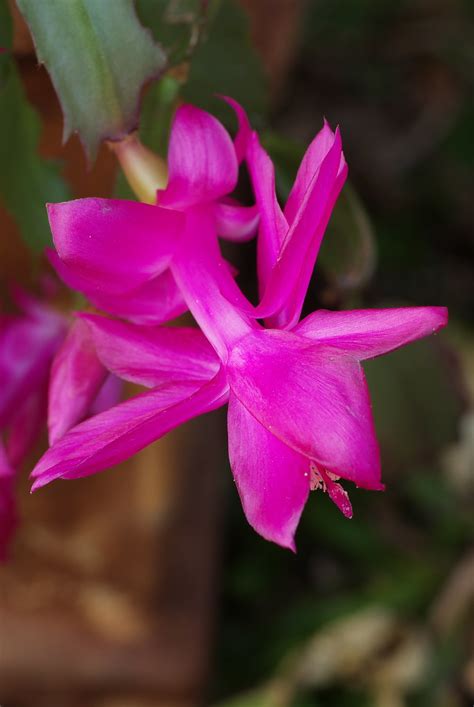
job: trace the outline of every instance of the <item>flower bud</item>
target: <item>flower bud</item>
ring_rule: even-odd
[[[115,142],[109,142],[110,147],[116,156],[131,188],[140,201],[150,204],[156,204],[156,193],[158,189],[165,189],[168,179],[168,172],[166,162],[161,157],[154,153],[142,144],[136,134],[132,134],[123,140]]]

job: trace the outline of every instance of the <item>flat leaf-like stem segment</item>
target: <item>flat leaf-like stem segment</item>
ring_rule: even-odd
[[[0,201],[17,223],[22,237],[29,247],[39,252],[47,245],[52,243],[44,203],[48,201],[64,201],[70,197],[69,191],[59,172],[59,165],[42,157],[37,153],[41,126],[39,117],[27,100],[18,71],[10,50],[0,53],[0,151],[1,159],[0,182]],[[12,29],[9,10],[5,0],[0,0],[0,47],[10,48],[12,41]]]
[[[94,156],[101,139],[119,139],[136,127],[141,89],[146,82],[162,73],[166,62],[165,54],[146,29],[138,21],[132,0],[67,0],[19,0],[18,5],[32,33],[39,61],[44,63],[50,74],[62,105],[64,116],[64,140],[77,130],[90,158]]]

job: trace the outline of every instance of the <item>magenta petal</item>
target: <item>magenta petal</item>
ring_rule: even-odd
[[[14,317],[3,321],[0,330],[0,379],[2,383],[2,390],[0,398],[0,428],[7,426],[28,395],[42,387],[48,375],[50,362],[64,335],[65,323],[62,317],[52,312],[45,312],[39,318],[21,317]]]
[[[305,194],[328,152],[334,143],[335,134],[325,120],[323,127],[318,133],[307,149],[300,166],[292,189],[285,205],[284,212],[286,218],[291,225],[297,215],[298,211],[304,200]]]
[[[282,212],[277,200],[275,188],[275,176],[273,164],[265,150],[261,146],[257,134],[253,133],[249,142],[247,153],[247,162],[257,205],[260,212],[260,223],[257,248],[257,264],[260,293],[264,293],[271,272],[276,263],[285,238],[288,232],[288,224]]]
[[[299,210],[287,234],[277,261],[271,273],[262,301],[255,311],[255,316],[266,318],[276,313],[286,306],[293,293],[298,286],[302,273],[309,264],[312,270],[330,213],[335,200],[334,187],[338,180],[337,176],[341,158],[341,139],[337,130],[335,140],[308,188]]]
[[[80,277],[107,293],[121,293],[125,290],[132,290],[161,272],[168,266],[185,219],[181,213],[158,207],[131,201],[94,198],[86,198],[48,205],[48,214],[54,242],[60,258]]]
[[[112,374],[108,374],[96,397],[89,408],[88,415],[95,415],[105,411],[119,404],[121,400],[123,391],[123,380]]]
[[[171,268],[177,283],[190,310],[201,329],[222,360],[226,361],[229,346],[237,339],[246,334],[255,324],[247,319],[240,311],[241,305],[252,308],[234,281],[228,265],[221,255],[215,229],[213,213],[209,207],[188,209],[186,230],[180,249],[173,260]]]
[[[235,100],[227,96],[222,96],[220,97],[232,107],[236,115],[238,122],[238,130],[234,142],[234,147],[239,165],[243,160],[245,158],[250,138],[253,132],[246,112],[242,106]]]
[[[158,199],[160,205],[183,209],[193,205],[205,203],[215,200],[233,191],[237,182],[238,166],[233,145],[230,136],[220,122],[210,114],[198,108],[187,104],[179,107],[175,115],[171,129],[168,153],[169,181],[165,190],[159,192]]]
[[[7,453],[11,464],[15,468],[19,468],[38,440],[44,427],[47,410],[47,382],[38,390],[30,394],[12,417],[10,422],[6,444]]]
[[[182,295],[169,269],[134,289],[123,294],[117,293],[111,294],[102,290],[99,281],[93,283],[79,275],[71,268],[62,261],[54,250],[48,248],[47,255],[49,260],[59,276],[70,288],[82,292],[94,306],[106,312],[129,320],[138,324],[156,325],[171,320],[185,312],[187,308]]]
[[[319,223],[309,247],[300,275],[292,292],[288,297],[284,307],[280,311],[276,317],[269,319],[271,323],[279,328],[285,328],[292,329],[299,320],[307,292],[326,227],[328,223],[338,197],[346,180],[348,172],[342,153],[341,155],[341,164],[328,199],[327,199],[325,211]]]
[[[34,480],[33,491],[60,477],[72,479],[87,476],[110,467],[126,459],[187,420],[217,408],[227,401],[228,389],[224,375],[220,373],[206,384],[175,382],[143,393],[85,421],[72,429],[45,453],[31,474]]]
[[[68,430],[84,418],[106,377],[107,372],[97,355],[92,337],[86,323],[78,319],[72,324],[64,342],[54,358],[50,376],[48,415],[49,443],[54,444]]]
[[[330,347],[313,345],[302,338],[286,332],[266,330],[252,332],[234,346],[228,365],[229,383],[232,391],[242,403],[267,429],[284,442],[322,467],[365,488],[380,488],[380,457],[372,417],[369,395],[362,367],[351,357],[345,356]]]
[[[0,478],[6,478],[15,476],[15,471],[10,461],[5,449],[2,438],[0,436]]]
[[[408,307],[406,308],[380,309],[357,310],[338,312],[319,310],[308,316],[295,327],[294,332],[315,342],[331,345],[348,353],[361,360],[375,357],[386,353],[417,339],[434,333],[447,324],[449,311],[443,307]]]
[[[216,225],[219,236],[231,241],[240,242],[244,242],[251,239],[255,235],[259,221],[259,212],[257,206],[248,207],[244,207],[235,203],[221,202],[216,204]]]
[[[310,489],[308,476],[309,460],[283,443],[273,435],[251,415],[235,396],[231,394],[229,401],[228,421],[229,455],[232,470],[247,520],[254,529],[266,539],[295,551],[294,535]]]
[[[183,381],[200,381],[207,380],[217,373],[219,362],[214,351],[199,329],[166,327],[144,327],[105,318],[97,315],[82,314],[84,325],[89,327],[97,354],[107,369],[124,379],[150,387],[162,385],[174,380]]]

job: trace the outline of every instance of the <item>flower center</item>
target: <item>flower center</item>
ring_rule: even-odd
[[[309,482],[310,480],[310,490],[315,491],[320,489],[324,492],[327,492],[328,481],[336,482],[341,478],[325,469],[320,469],[313,460],[310,463]]]
[[[320,489],[327,493],[330,498],[346,517],[352,518],[352,507],[347,493],[343,487],[338,482],[340,477],[323,467],[319,466],[311,459],[309,466],[309,471],[305,473],[305,477],[309,477],[310,488],[313,492]]]

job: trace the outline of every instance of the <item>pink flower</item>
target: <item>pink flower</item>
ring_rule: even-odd
[[[118,381],[103,366],[95,354],[88,327],[79,320],[68,329],[69,321],[45,300],[39,300],[16,288],[13,296],[20,311],[18,315],[6,315],[0,321],[0,378],[2,382],[0,397],[0,559],[5,557],[7,545],[16,524],[16,515],[14,489],[17,472],[42,431],[47,413],[50,432],[50,442],[54,442],[72,426],[83,419],[90,412],[95,412],[98,399],[102,410],[116,404],[119,398],[117,394],[104,401],[102,389],[109,390],[111,384],[117,388]],[[48,386],[49,390],[49,411],[48,406]]]
[[[100,362],[115,374],[152,389],[73,428],[46,453],[33,472],[35,489],[56,478],[75,478],[94,473],[124,459],[191,417],[212,410],[228,401],[229,453],[232,469],[248,522],[264,537],[294,550],[294,532],[311,489],[322,488],[348,518],[353,512],[340,478],[366,489],[382,489],[379,454],[366,382],[360,362],[432,333],[447,323],[446,309],[438,307],[342,312],[317,311],[299,323],[304,296],[329,216],[347,173],[339,135],[325,125],[306,153],[285,209],[281,211],[275,196],[273,166],[238,106],[240,123],[233,157],[248,162],[260,215],[258,262],[261,302],[254,308],[241,293],[219,251],[217,236],[223,195],[236,184],[228,144],[219,126],[189,109],[180,125],[178,157],[171,151],[178,167],[170,170],[170,183],[159,199],[160,205],[182,210],[183,221],[173,243],[165,229],[160,253],[168,246],[166,268],[202,331],[139,326],[92,315],[85,315]],[[100,212],[100,229],[94,230],[92,213],[84,220],[81,208],[71,207],[66,226],[60,212],[70,207],[61,204],[51,223],[56,244],[69,240],[68,253],[59,255],[92,283],[107,271],[107,287],[118,287],[128,256],[102,244],[127,221],[131,233],[133,219],[127,205],[112,203]],[[130,257],[137,268],[131,278],[137,287],[157,276],[157,265],[150,262],[152,228],[141,220],[143,232],[134,231],[134,244],[145,244],[143,258],[137,250]],[[100,264],[92,240],[85,243],[84,233],[100,233]],[[269,328],[261,327],[259,318],[265,318]],[[217,157],[224,150],[221,169]],[[202,123],[209,127],[203,138]]]
[[[7,557],[7,550],[16,528],[17,524],[17,514],[14,493],[15,472],[9,462],[1,440],[0,441],[0,562],[4,562]]]
[[[258,220],[256,207],[242,207],[225,196],[235,188],[238,172],[238,165],[232,141],[224,128],[213,116],[192,106],[184,105],[177,110],[172,126],[168,155],[169,177],[167,188],[158,194],[159,207],[130,201],[93,198],[48,205],[48,213],[56,251],[49,251],[49,258],[61,278],[72,288],[83,292],[96,307],[113,315],[141,324],[158,324],[172,319],[186,311],[186,305],[169,269],[171,261],[185,229],[186,213],[197,204],[206,204],[213,212],[217,229],[222,236],[230,240],[244,241],[254,235]]]

